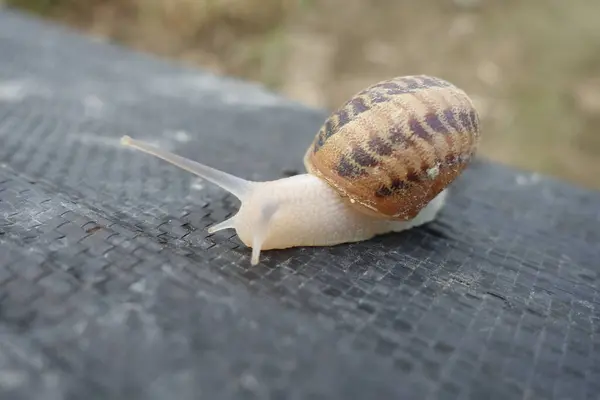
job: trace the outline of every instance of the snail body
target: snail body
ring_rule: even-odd
[[[122,143],[164,160],[215,184],[228,191],[241,201],[240,209],[234,216],[208,228],[209,233],[233,228],[242,242],[252,249],[251,264],[257,265],[262,250],[279,249],[301,246],[327,246],[366,240],[381,234],[406,230],[433,221],[445,203],[448,186],[465,168],[475,153],[479,139],[479,117],[469,97],[454,85],[435,77],[419,75],[395,78],[377,83],[356,94],[341,107],[329,116],[305,153],[303,160],[307,173],[265,182],[248,181],[126,136],[121,139]]]

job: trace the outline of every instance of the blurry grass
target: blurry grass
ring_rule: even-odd
[[[330,0],[326,2],[311,0],[4,0],[8,5],[17,6],[142,50],[188,62],[216,72],[259,81],[287,95],[317,106],[333,108],[365,85],[390,76],[417,73],[428,73],[442,76],[465,88],[475,99],[481,111],[485,131],[481,153],[495,160],[554,175],[587,186],[600,189],[600,2],[588,0],[504,0],[434,0],[426,2],[407,0]]]

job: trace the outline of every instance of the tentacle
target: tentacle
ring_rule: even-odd
[[[242,200],[251,188],[254,183],[208,166],[186,158],[165,150],[160,149],[142,141],[136,140],[124,135],[121,139],[121,144],[130,147],[135,148],[148,154],[152,155],[190,172],[217,185]]]
[[[230,218],[211,226],[207,229],[208,233],[211,234],[221,230],[233,228],[235,227],[235,214],[234,216]]]
[[[262,205],[260,212],[255,222],[256,224],[253,228],[252,253],[251,258],[251,265],[258,265],[262,248],[262,247],[268,236],[269,230],[269,226],[272,221],[275,214],[279,208],[278,204],[274,202],[268,202]]]

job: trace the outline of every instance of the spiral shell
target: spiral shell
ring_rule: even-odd
[[[330,184],[343,196],[365,213],[390,219],[405,220],[413,218],[437,195],[459,176],[475,154],[480,137],[480,121],[478,113],[471,100],[465,92],[445,80],[425,75],[399,77],[379,82],[356,94],[326,120],[304,156],[304,165],[308,172],[320,177]]]

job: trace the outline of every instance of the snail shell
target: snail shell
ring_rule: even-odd
[[[414,218],[426,205],[460,175],[473,157],[480,139],[480,118],[472,102],[464,91],[442,79],[425,75],[399,77],[377,83],[357,93],[327,119],[303,157],[306,170],[326,181],[363,213],[388,219],[407,220]]]

